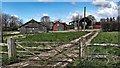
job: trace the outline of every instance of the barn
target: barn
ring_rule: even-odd
[[[66,28],[66,23],[63,23],[58,21],[54,23],[53,26],[53,31],[64,31]]]
[[[47,26],[45,26],[42,22],[38,22],[33,19],[31,20],[19,27],[20,33],[40,33],[48,31],[47,30]]]

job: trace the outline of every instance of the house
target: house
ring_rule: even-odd
[[[66,30],[66,23],[63,23],[58,21],[54,23],[53,24],[53,31],[62,31]]]
[[[93,24],[93,28],[96,29],[100,29],[101,27],[101,26],[100,22],[95,22],[97,23]]]
[[[47,26],[45,26],[42,22],[38,22],[33,19],[31,20],[19,27],[20,33],[40,33],[48,31],[47,30]]]

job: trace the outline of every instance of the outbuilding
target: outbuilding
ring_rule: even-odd
[[[47,26],[45,26],[42,22],[38,22],[33,19],[31,20],[19,27],[20,33],[40,33],[48,31],[47,30]]]
[[[54,23],[53,26],[53,31],[64,31],[66,28],[66,23],[63,23],[58,21]]]

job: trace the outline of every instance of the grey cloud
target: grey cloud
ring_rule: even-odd
[[[103,7],[111,8],[113,6],[109,3],[111,2],[104,1],[104,2],[93,1],[93,3],[92,4],[96,6]]]

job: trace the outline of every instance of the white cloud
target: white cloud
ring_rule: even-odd
[[[68,19],[72,19],[72,17],[75,17],[79,15],[81,16],[81,12],[77,10],[78,11],[72,12],[70,12],[66,18]]]
[[[46,13],[43,13],[42,16],[50,16]]]
[[[18,18],[18,16],[16,15],[10,15],[15,17]]]
[[[114,10],[113,8],[102,8],[98,9],[96,13],[99,15],[110,17],[116,16],[118,14],[118,10]]]
[[[111,6],[111,4],[109,2],[105,1],[99,1],[101,2],[97,1],[93,1],[93,4],[100,7],[106,7],[110,8]]]
[[[86,16],[90,15],[94,16],[97,21],[98,21],[102,18],[104,17],[100,15],[99,15],[94,11],[90,12],[89,11],[86,15]]]
[[[68,15],[64,21],[65,22],[68,24],[70,24],[68,23],[72,21],[72,17],[75,16],[79,15],[82,16],[84,14],[78,10],[77,10],[73,12],[69,12],[69,13]]]
[[[118,14],[118,7],[116,3],[112,1],[100,0],[102,1],[97,0],[95,1],[93,1],[92,4],[99,7],[98,8],[97,10],[93,12],[95,16],[100,17],[99,20],[101,18],[112,17],[116,17]]]
[[[93,5],[101,7],[113,8],[116,9],[117,8],[117,4],[112,1],[100,0],[102,1],[97,0],[92,2],[93,4]]]

